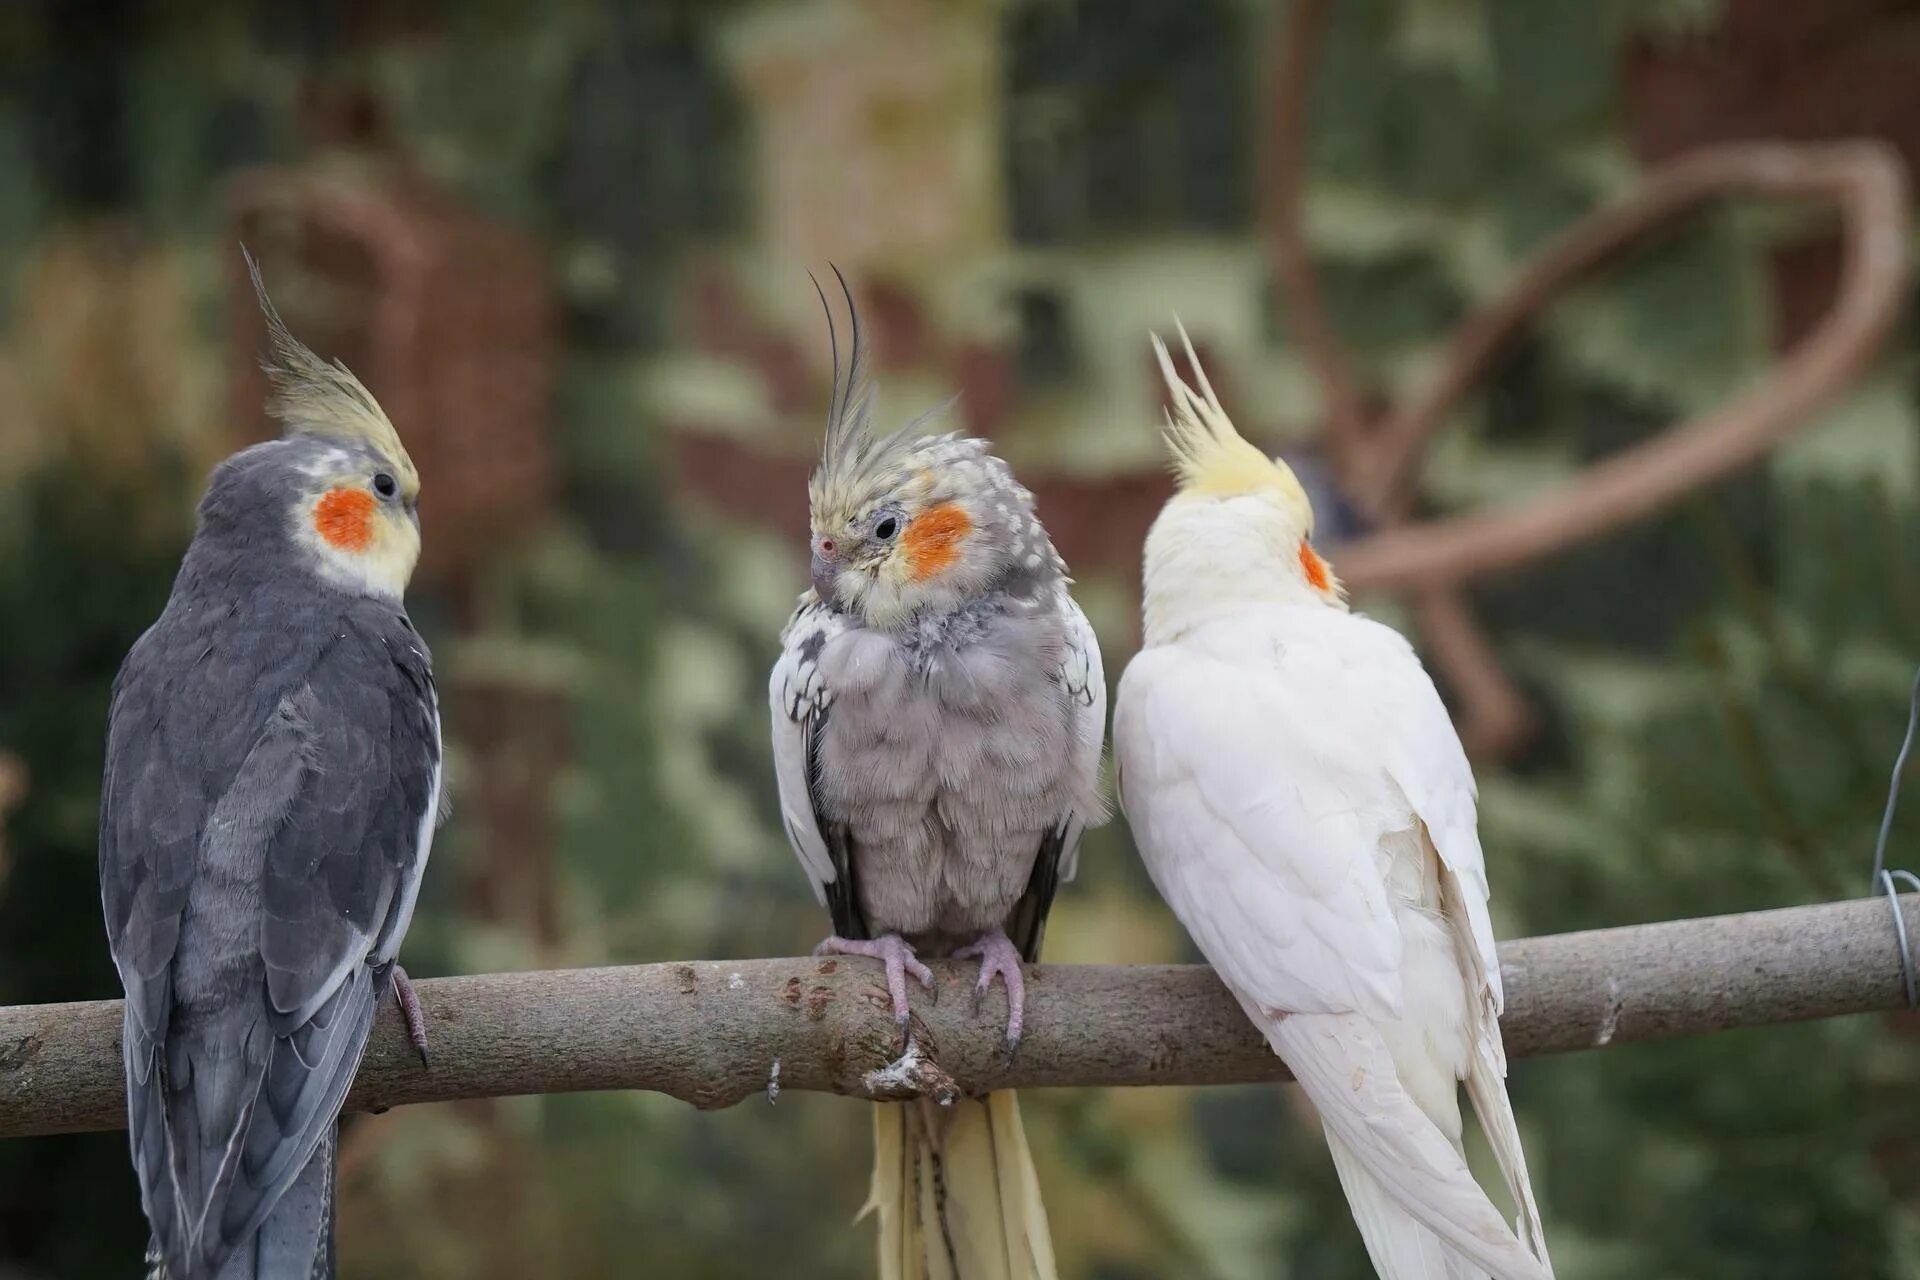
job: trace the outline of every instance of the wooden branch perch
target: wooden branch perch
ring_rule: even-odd
[[[421,1067],[392,1008],[384,1009],[347,1108],[354,1111],[465,1098],[607,1089],[656,1089],[702,1107],[724,1107],[764,1093],[777,1065],[780,1087],[886,1099],[922,1090],[1236,1083],[1284,1080],[1285,1071],[1208,968],[1197,966],[1038,966],[1028,974],[1027,1038],[1011,1070],[997,1060],[1004,998],[996,993],[976,1015],[969,999],[974,966],[938,963],[938,1002],[915,991],[915,1056],[889,1070],[897,1035],[876,966],[847,958],[694,962],[447,978],[418,983],[428,1022],[432,1066]],[[1904,1008],[1905,992],[1891,913],[1885,899],[1864,900],[1518,940],[1501,947],[1508,1005],[1503,1027],[1510,1056],[1539,1055],[1845,1014]],[[119,1001],[0,1008],[0,1137],[111,1129],[123,1124]],[[1907,919],[1920,921],[1920,894],[1902,899]]]

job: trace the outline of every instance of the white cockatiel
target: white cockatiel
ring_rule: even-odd
[[[1337,1171],[1377,1272],[1390,1279],[1483,1277],[1530,1280],[1552,1275],[1505,1082],[1505,1063],[1497,1017],[1503,1001],[1470,768],[1442,701],[1409,644],[1394,630],[1348,611],[1338,581],[1311,545],[1313,510],[1292,472],[1239,437],[1187,345],[1199,391],[1187,386],[1155,339],[1174,407],[1166,430],[1181,485],[1148,536],[1144,564],[1144,645],[1120,681],[1113,734],[1122,806],[1156,887],[1311,1099],[1322,1120]],[[1517,1237],[1473,1178],[1461,1152],[1460,1082],[1464,1082],[1519,1211]]]

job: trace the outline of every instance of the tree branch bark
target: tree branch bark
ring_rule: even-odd
[[[1301,224],[1311,88],[1328,14],[1327,0],[1293,0],[1278,27],[1269,178],[1269,214],[1278,288],[1285,304],[1287,322],[1315,376],[1326,414],[1319,441],[1343,489],[1351,494],[1364,485],[1368,451],[1387,408],[1383,401],[1368,395],[1327,312]],[[1458,695],[1462,739],[1475,758],[1502,757],[1525,741],[1535,723],[1528,702],[1511,680],[1460,590],[1452,584],[1416,589],[1413,594],[1423,641],[1449,687]],[[1405,522],[1406,511],[1389,512],[1388,526]]]
[[[997,1051],[1005,1010],[998,993],[975,1015],[969,997],[974,965],[936,963],[938,1002],[914,995],[920,1071],[885,1070],[899,1047],[876,966],[843,958],[711,961],[457,977],[418,983],[428,1023],[432,1066],[422,1068],[393,1009],[384,1008],[347,1108],[358,1111],[465,1098],[608,1089],[656,1089],[708,1109],[763,1094],[777,1062],[780,1087],[885,1099],[911,1096],[918,1087],[962,1089],[1245,1083],[1286,1079],[1285,1071],[1208,968],[1197,966],[1037,966],[1028,976],[1028,1032],[1017,1062],[1006,1068]],[[1526,939],[1500,949],[1508,1003],[1502,1026],[1510,1056],[1529,1056],[1904,1007],[1905,993],[1890,909],[1884,899],[1864,900]],[[113,1129],[124,1124],[119,1001],[0,1007],[0,1137]],[[1902,899],[1907,919],[1920,921],[1920,894]]]
[[[1367,399],[1323,302],[1300,222],[1312,78],[1327,13],[1327,0],[1297,0],[1289,5],[1278,31],[1269,176],[1269,213],[1276,268],[1276,283],[1284,298],[1287,325],[1300,343],[1324,399],[1325,421],[1321,440],[1337,470],[1344,476],[1356,465],[1366,442]]]
[[[1874,358],[1907,297],[1907,227],[1905,175],[1897,155],[1879,142],[1812,145],[1744,143],[1703,150],[1654,171],[1632,197],[1574,226],[1531,258],[1511,288],[1459,329],[1436,379],[1385,424],[1368,478],[1355,495],[1363,508],[1391,527],[1344,549],[1337,567],[1351,587],[1368,590],[1444,586],[1529,562],[1656,512],[1685,494],[1755,461],[1849,387]],[[1846,264],[1834,306],[1823,322],[1762,380],[1743,395],[1594,465],[1565,486],[1508,506],[1424,524],[1397,523],[1410,510],[1418,465],[1428,437],[1512,338],[1565,289],[1714,198],[1732,195],[1827,202],[1840,211],[1846,234]]]

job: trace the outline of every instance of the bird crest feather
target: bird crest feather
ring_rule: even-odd
[[[1199,389],[1189,385],[1176,369],[1166,345],[1157,334],[1152,336],[1153,347],[1173,404],[1165,416],[1164,435],[1182,493],[1205,497],[1227,497],[1264,492],[1273,493],[1302,517],[1306,533],[1312,530],[1311,504],[1290,467],[1269,457],[1240,435],[1225,411],[1202,366],[1183,324],[1175,319],[1186,357]]]
[[[844,275],[836,265],[832,268],[845,300],[850,323],[850,339],[847,363],[842,367],[838,332],[830,303],[817,278],[812,279],[827,317],[833,368],[833,387],[822,454],[810,482],[810,500],[816,513],[852,514],[865,502],[874,500],[894,486],[907,458],[926,437],[927,428],[953,405],[952,398],[890,432],[876,433],[873,426],[873,387],[867,371],[870,358],[854,298]]]
[[[310,437],[369,445],[405,474],[406,480],[417,486],[417,474],[394,426],[366,386],[340,361],[326,362],[292,335],[267,293],[258,263],[243,247],[242,251],[267,328],[267,353],[261,362],[269,384],[268,409],[281,424],[285,438]]]

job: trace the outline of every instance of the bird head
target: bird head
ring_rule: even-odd
[[[1304,488],[1286,462],[1269,457],[1241,437],[1224,411],[1182,326],[1179,332],[1199,390],[1187,384],[1174,367],[1165,344],[1156,336],[1152,343],[1172,401],[1163,429],[1179,487],[1157,518],[1146,543],[1143,580],[1146,639],[1151,643],[1172,639],[1207,615],[1239,603],[1299,603],[1345,608],[1344,592],[1332,569],[1313,547],[1314,513]]]
[[[282,545],[318,577],[342,591],[400,600],[422,550],[417,508],[421,480],[392,423],[364,385],[341,363],[324,361],[291,335],[266,293],[257,265],[246,258],[266,324],[268,350],[263,362],[269,385],[268,409],[282,426],[282,437],[236,453],[217,468],[201,506],[200,541],[248,544],[256,553]]]
[[[818,596],[876,628],[897,630],[914,618],[947,613],[989,589],[1003,590],[1014,600],[1036,600],[1064,581],[1065,567],[1034,512],[1033,499],[984,441],[952,433],[928,435],[924,429],[946,409],[945,404],[887,434],[873,430],[872,390],[863,373],[866,357],[857,312],[842,276],[851,323],[850,355],[843,377],[838,340],[828,307],[829,336],[834,349],[834,385],[823,452],[809,482],[812,581]]]

